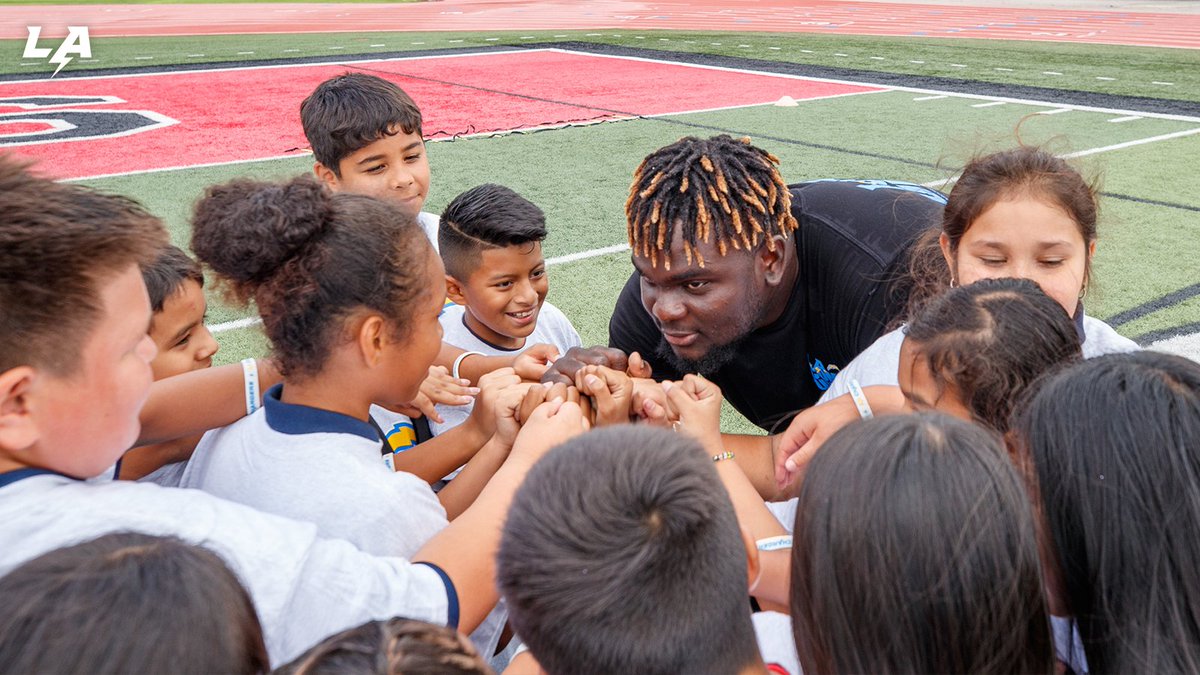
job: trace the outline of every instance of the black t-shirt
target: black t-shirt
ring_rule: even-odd
[[[945,198],[941,193],[913,184],[874,180],[822,180],[791,185],[792,211],[800,226],[790,241],[796,248],[799,268],[795,287],[779,320],[752,333],[740,346],[734,360],[710,376],[733,406],[754,424],[769,430],[790,419],[792,414],[815,403],[839,369],[872,343],[903,310],[906,302],[908,251],[922,232],[940,225]],[[655,379],[679,379],[682,375],[654,356],[662,335],[640,300],[640,277],[635,271],[620,294],[609,325],[609,344],[626,352],[638,351],[653,365]]]

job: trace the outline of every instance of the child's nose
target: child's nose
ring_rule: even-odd
[[[201,326],[196,337],[202,343],[196,353],[196,360],[201,361],[211,358],[219,349],[219,344],[212,335],[206,326]]]

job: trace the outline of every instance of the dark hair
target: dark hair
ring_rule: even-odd
[[[31,174],[27,164],[9,156],[0,155],[0,327],[0,373],[19,366],[32,366],[62,377],[74,374],[80,366],[82,347],[103,315],[99,292],[103,282],[131,267],[151,260],[168,240],[161,222],[130,199],[101,193],[81,185],[57,182]]]
[[[441,675],[490,675],[494,673],[468,640],[451,628],[411,619],[397,617],[385,621],[375,620],[330,636],[291,662],[273,671],[277,675],[338,675],[343,674],[416,675],[420,674]]]
[[[4,611],[0,613],[0,662],[6,672],[101,673],[263,673],[270,667],[259,619],[251,600],[235,575],[215,553],[172,537],[159,537],[136,533],[116,533],[47,553],[22,564],[0,580],[0,597],[4,598]]]
[[[461,193],[451,201],[441,215],[438,237],[439,249],[448,274],[462,281],[466,280],[479,264],[482,250],[540,242],[546,238],[545,216],[540,208],[509,188],[494,184],[484,184]]]
[[[581,675],[607,673],[735,673],[759,657],[748,608],[746,555],[732,504],[710,461],[696,442],[665,430],[625,425],[591,431],[552,450],[534,466],[515,496],[505,524],[497,558],[497,580],[510,612],[510,621],[547,673]]]
[[[308,175],[280,184],[241,179],[208,188],[194,209],[192,248],[200,260],[212,267],[242,304],[253,299],[260,313],[278,365],[284,377],[305,377],[319,373],[341,333],[346,319],[355,309],[366,308],[388,319],[397,338],[403,337],[410,311],[432,291],[425,284],[426,261],[431,245],[412,217],[373,198],[350,194],[331,194]]]
[[[204,278],[199,264],[178,247],[173,245],[167,245],[155,260],[142,266],[141,271],[150,299],[152,311],[156,313],[161,312],[166,299],[179,291],[185,281],[194,281],[202,287],[204,283]]]
[[[316,160],[340,177],[339,162],[347,156],[385,136],[391,136],[402,130],[406,134],[421,134],[422,116],[419,108],[409,95],[395,84],[377,76],[360,73],[345,73],[322,82],[301,104],[300,115],[304,132]]]
[[[1018,458],[1033,466],[1034,492],[1040,502],[1064,577],[1068,603],[1077,621],[1091,672],[1200,672],[1200,488],[1200,364],[1181,357],[1151,351],[1096,357],[1049,376],[1018,413],[1014,427]]]
[[[914,246],[910,269],[914,287],[909,297],[910,311],[951,285],[951,273],[941,252],[939,238],[943,233],[947,236],[952,254],[957,252],[962,237],[980,215],[999,201],[1022,196],[1032,196],[1048,200],[1068,214],[1077,225],[1085,244],[1089,246],[1097,239],[1098,182],[1088,183],[1079,172],[1065,160],[1042,148],[1027,146],[1014,148],[972,158],[963,169],[950,192],[943,214],[942,227],[925,233]],[[1090,258],[1085,267],[1085,282],[1090,276]]]
[[[941,389],[952,387],[973,416],[974,420],[1002,434],[1008,430],[1013,407],[1037,378],[1058,365],[1082,359],[1080,340],[1074,323],[1059,304],[1048,296],[1031,280],[1006,278],[981,280],[967,286],[949,289],[933,299],[913,317],[906,329],[906,338],[920,358],[924,358]]]
[[[774,251],[774,236],[789,237],[798,225],[791,213],[791,194],[776,168],[779,161],[775,156],[750,144],[750,138],[735,139],[725,134],[707,139],[686,137],[647,156],[635,171],[626,208],[629,241],[634,254],[649,259],[655,267],[660,254],[669,270],[668,252],[676,227],[680,228],[688,263],[695,259],[701,268],[705,261],[696,249],[700,242],[714,241],[721,256],[730,249],[752,251],[764,242]]]
[[[939,413],[881,417],[849,425],[827,440],[807,467],[796,514],[791,580],[793,631],[800,662],[805,673],[1051,673],[1053,656],[1032,513],[1021,482],[994,433]]]

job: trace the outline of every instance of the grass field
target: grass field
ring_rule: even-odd
[[[500,182],[517,190],[546,210],[551,233],[544,251],[552,260],[550,300],[568,313],[587,344],[607,339],[607,320],[618,292],[632,268],[626,251],[596,252],[625,243],[624,203],[632,170],[646,153],[684,135],[745,134],[780,157],[788,182],[824,177],[883,178],[937,184],[951,178],[969,155],[1022,142],[1047,144],[1061,154],[1074,155],[1085,174],[1103,176],[1103,213],[1094,284],[1087,299],[1089,314],[1115,320],[1119,332],[1135,338],[1167,334],[1200,321],[1200,260],[1200,180],[1195,161],[1200,148],[1200,112],[1168,118],[1125,112],[1061,108],[1054,99],[1008,103],[959,93],[902,90],[802,102],[796,107],[759,106],[434,142],[428,145],[434,185],[426,210],[437,212],[458,192],[484,182]],[[93,68],[265,59],[378,53],[569,40],[657,49],[666,60],[682,52],[873,71],[880,74],[952,77],[970,83],[1024,85],[1188,102],[1200,102],[1200,54],[1194,51],[1032,43],[703,33],[563,34],[359,34],[95,40]],[[85,180],[88,184],[135,197],[166,220],[177,243],[187,246],[189,206],[205,186],[238,176],[285,177],[310,170],[311,157],[300,157]],[[220,363],[266,352],[259,328],[236,323],[254,313],[225,305],[213,291],[209,322],[220,329]],[[11,58],[2,58],[8,72],[27,72]],[[732,431],[748,428],[731,415],[725,420]],[[560,263],[553,258],[584,253],[585,258]],[[497,73],[496,90],[505,89],[504,73]],[[20,49],[5,42],[0,52]],[[872,82],[870,72],[856,79]]]

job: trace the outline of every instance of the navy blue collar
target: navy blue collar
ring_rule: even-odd
[[[263,400],[267,424],[272,429],[280,433],[294,435],[317,433],[345,433],[357,435],[372,441],[381,441],[380,437],[375,428],[367,422],[340,413],[302,405],[281,402],[282,384],[277,384],[266,392]]]
[[[13,484],[24,479],[39,475],[54,475],[64,477],[73,480],[79,480],[62,473],[44,469],[34,468],[24,468],[13,470],[8,472],[0,473],[0,488]]]

